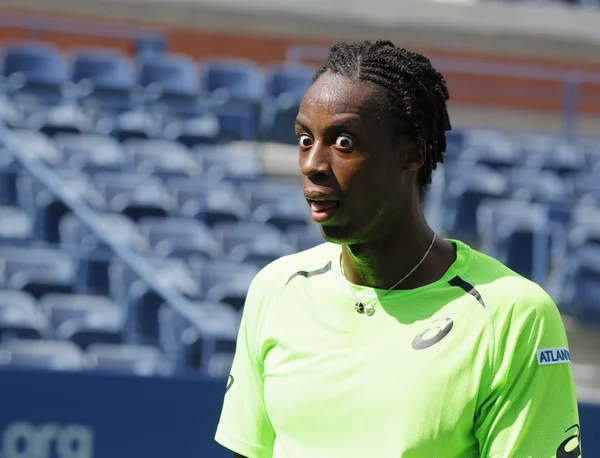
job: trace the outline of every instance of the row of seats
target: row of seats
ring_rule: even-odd
[[[72,52],[67,60],[54,46],[35,43],[6,46],[0,63],[4,79],[0,87],[8,97],[4,102],[15,104],[0,111],[0,116],[16,125],[28,124],[39,125],[48,131],[55,129],[75,131],[111,131],[115,135],[157,135],[157,129],[168,138],[176,137],[188,142],[214,142],[220,139],[269,140],[294,143],[293,122],[300,99],[310,84],[313,71],[311,67],[274,65],[262,69],[253,62],[237,59],[214,59],[198,64],[186,56],[170,54],[140,56],[135,62],[115,50],[91,49]],[[47,113],[40,112],[40,107],[55,107]]]
[[[99,344],[91,345],[84,351],[67,341],[15,339],[4,343],[0,348],[0,366],[9,367],[44,369],[60,371],[72,371],[77,370],[96,371],[127,374],[142,376],[164,376],[173,373],[170,364],[163,353],[154,347],[146,346]]]

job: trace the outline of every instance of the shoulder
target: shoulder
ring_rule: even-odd
[[[260,271],[255,277],[251,284],[249,292],[249,296],[259,296],[263,297],[268,296],[285,286],[292,277],[299,275],[307,276],[313,273],[331,269],[331,265],[336,255],[340,250],[339,246],[329,243],[324,243],[310,249],[282,257],[269,264]]]
[[[480,294],[489,313],[498,321],[507,320],[511,321],[528,318],[543,319],[548,318],[554,320],[559,316],[558,310],[554,302],[547,292],[539,285],[515,272],[499,261],[477,250],[471,249],[471,260],[468,267],[464,273],[465,280],[474,286]]]

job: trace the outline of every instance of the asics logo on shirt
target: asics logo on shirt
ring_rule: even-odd
[[[569,432],[571,430],[575,428],[576,429],[576,433],[570,436],[561,443],[556,453],[556,458],[577,458],[581,457],[581,450],[579,442],[580,426],[576,424],[566,430],[565,432]],[[575,440],[573,439],[577,439],[575,443],[571,443]],[[566,449],[569,448],[569,450]]]
[[[424,330],[415,337],[412,342],[412,348],[416,350],[422,350],[430,347],[442,340],[451,330],[453,326],[453,320],[450,318],[444,318],[432,321],[432,323],[442,322],[443,324],[430,327]],[[434,332],[434,334],[426,338],[424,337]]]

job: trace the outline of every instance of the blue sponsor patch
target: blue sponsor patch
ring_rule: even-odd
[[[560,348],[555,348],[543,349],[537,350],[537,357],[538,365],[547,365],[565,363],[571,363],[570,353],[568,348],[562,347]]]

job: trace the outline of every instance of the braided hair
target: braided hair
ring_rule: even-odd
[[[332,47],[326,60],[316,71],[313,77],[313,84],[323,73],[330,72],[346,77],[370,82],[384,89],[387,96],[383,102],[383,115],[388,119],[400,123],[411,141],[418,147],[426,146],[426,160],[418,173],[418,183],[421,196],[425,194],[431,182],[433,172],[439,163],[443,163],[446,146],[446,131],[452,130],[446,104],[449,94],[444,77],[432,67],[431,62],[422,55],[396,46],[389,41],[364,41],[360,43],[340,42]]]

